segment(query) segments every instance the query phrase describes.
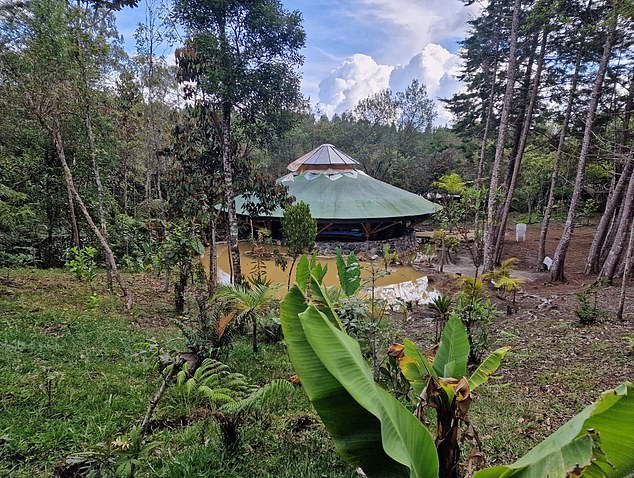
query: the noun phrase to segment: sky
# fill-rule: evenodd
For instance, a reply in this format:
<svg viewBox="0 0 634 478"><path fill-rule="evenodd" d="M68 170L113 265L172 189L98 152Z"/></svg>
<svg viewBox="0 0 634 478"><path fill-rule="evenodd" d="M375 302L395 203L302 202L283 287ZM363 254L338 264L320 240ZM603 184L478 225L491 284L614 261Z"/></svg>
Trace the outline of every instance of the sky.
<svg viewBox="0 0 634 478"><path fill-rule="evenodd" d="M304 54L302 89L317 112L330 115L352 109L360 100L388 87L395 91L403 90L415 77L425 84L431 97L436 99L450 96L462 87L455 77L460 67L460 61L457 55L460 40L465 36L468 20L477 14L478 5L466 7L460 0L281 0L287 9L301 11L307 36ZM134 29L145 17L144 0L140 0L139 7L118 12L117 23L128 51L134 52ZM451 123L451 116L437 100L439 112L437 125ZM165 54L170 57L170 50L166 47Z"/></svg>

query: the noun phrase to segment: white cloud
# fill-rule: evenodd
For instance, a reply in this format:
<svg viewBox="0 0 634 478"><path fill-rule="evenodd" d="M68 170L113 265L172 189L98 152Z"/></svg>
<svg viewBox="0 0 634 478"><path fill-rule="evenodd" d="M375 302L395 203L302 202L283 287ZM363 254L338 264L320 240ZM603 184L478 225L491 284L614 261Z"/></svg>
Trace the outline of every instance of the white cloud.
<svg viewBox="0 0 634 478"><path fill-rule="evenodd" d="M394 61L403 62L430 43L438 43L448 40L453 40L464 37L467 27L467 21L478 14L481 7L477 2L470 6L465 6L461 1L451 0L355 0L356 6L353 15L357 18L365 21L381 32L390 40L382 51L377 51L375 57L388 62Z"/></svg>
<svg viewBox="0 0 634 478"><path fill-rule="evenodd" d="M372 57L362 54L355 54L346 59L325 78L319 83L319 102L317 106L319 111L324 114L331 115L353 109L360 100L388 87L390 74L393 70L392 66L377 64Z"/></svg>
<svg viewBox="0 0 634 478"><path fill-rule="evenodd" d="M442 125L451 122L451 115L437 99L451 96L463 86L456 78L460 65L460 58L439 45L430 43L417 53L404 65L391 66L378 64L371 56L360 54L352 55L331 72L319 85L319 102L316 106L320 112L330 115L353 109L360 100L389 87L394 91L403 91L413 79L417 79L427 86L429 96L436 100L439 115L435 124Z"/></svg>

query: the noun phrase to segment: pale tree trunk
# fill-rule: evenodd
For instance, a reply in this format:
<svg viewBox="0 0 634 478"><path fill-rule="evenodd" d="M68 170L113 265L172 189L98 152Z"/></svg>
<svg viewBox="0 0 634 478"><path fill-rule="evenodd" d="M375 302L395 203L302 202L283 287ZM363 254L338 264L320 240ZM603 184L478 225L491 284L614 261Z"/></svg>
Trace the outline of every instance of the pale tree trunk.
<svg viewBox="0 0 634 478"><path fill-rule="evenodd" d="M610 283L612 282L617 266L621 258L627 236L632 220L632 211L634 200L634 173L630 177L621 212L621 216L614 240L606 259L599 273L597 280L604 280Z"/></svg>
<svg viewBox="0 0 634 478"><path fill-rule="evenodd" d="M511 31L509 57L507 68L507 82L501 115L493 167L492 168L487 210L487 217L484 234L484 251L483 270L490 271L494 268L495 239L496 223L498 212L498 190L506 137L508 127L516 73L516 63L517 39L519 27L519 17L521 10L521 0L515 0Z"/></svg>
<svg viewBox="0 0 634 478"><path fill-rule="evenodd" d="M597 273L600 269L601 251L608 235L608 230L615 218L614 217L617 210L623 199L622 194L629 179L634 165L634 161L631 157L626 163L616 184L609 194L605 210L598 224L588 255L585 266L585 274L592 274Z"/></svg>
<svg viewBox="0 0 634 478"><path fill-rule="evenodd" d="M524 121L527 113L527 108L530 98L533 67L537 54L539 43L539 34L534 34L532 38L530 54L528 57L528 63L523 75L519 76L524 80L515 82L521 84L518 90L518 95L514 96L512 101L518 110L512 128L509 126L514 132L512 144L512 148L508 156L509 160L504 181L502 190L505 198L510 185L516 157L518 152L521 139ZM499 208L497 224L499 225L502 211ZM499 226L497 227L495 238L497 242ZM516 72L520 72L519 64Z"/></svg>
<svg viewBox="0 0 634 478"><path fill-rule="evenodd" d="M575 68L573 75L565 113L559 137L558 145L554 162L553 171L551 175L548 198L543 217L540 233L538 252L537 268L541 271L546 254L546 241L555 200L555 194L561 166L561 161L568 131L568 127L576 94L581 66L581 53L579 52L576 57Z"/></svg>
<svg viewBox="0 0 634 478"><path fill-rule="evenodd" d="M491 87L489 95L486 115L485 126L480 151L480 155L478 165L476 184L478 188L482 187L482 178L484 171L484 167L486 152L486 147L490 131L493 109L496 87L498 61L499 57L499 32L496 30L495 49L495 56L492 69L492 76Z"/></svg>
<svg viewBox="0 0 634 478"><path fill-rule="evenodd" d="M101 178L97 155L97 148L94 133L92 126L91 107L87 97L85 106L86 112L85 120L92 167L98 194L98 211L101 233L106 240L108 239L104 200L104 190ZM110 291L112 290L113 280L111 268L108 260L106 263L106 276L107 286Z"/></svg>
<svg viewBox="0 0 634 478"><path fill-rule="evenodd" d="M66 181L65 184L67 191L69 210L69 216L72 233L73 246L79 248L80 246L80 237L78 224L76 216L73 198L73 194Z"/></svg>
<svg viewBox="0 0 634 478"><path fill-rule="evenodd" d="M72 193L75 202L79 207L86 221L98 240L104 253L106 260L110 267L113 279L117 282L121 290L126 307L129 310L131 306L131 298L128 293L127 289L118 271L115 259L107 240L94 222L75 186L72 174L65 157L64 141L58 127L53 128L49 128L52 134L59 160L62 166L67 187Z"/></svg>
<svg viewBox="0 0 634 478"><path fill-rule="evenodd" d="M576 56L575 67L571 82L571 86L568 101L560 135L550 184L548 200L544 212L540 234L538 250L538 259L537 268L542 271L545 257L546 242L553 208L555 199L555 191L559 177L561 165L561 159L568 131L568 127L577 90L581 67L582 51L583 45L580 45ZM586 13L590 10L593 0L588 0L586 8Z"/></svg>
<svg viewBox="0 0 634 478"><path fill-rule="evenodd" d="M232 281L235 285L242 282L238 235L238 225L235 198L235 193L233 183L233 164L231 152L231 105L224 103L223 108L222 129L223 135L222 154L224 179L225 199L227 208L229 233L228 236L228 245L230 257L230 261L232 265Z"/></svg>
<svg viewBox="0 0 634 478"><path fill-rule="evenodd" d="M546 28L543 33L540 47L540 51L528 106L526 110L517 152L513 164L513 169L505 199L500 216L500 225L496 241L495 250L495 259L498 263L501 258L504 242L506 226L512 202L515 189L518 179L522 161L528 138L539 91L547 43L548 33ZM530 75L530 71L526 73Z"/></svg>
<svg viewBox="0 0 634 478"><path fill-rule="evenodd" d="M619 304L617 312L617 320L622 320L623 316L625 301L626 290L626 286L631 268L631 264L633 259L634 247L634 222L633 220L630 230L630 234L623 273L620 293Z"/></svg>
<svg viewBox="0 0 634 478"><path fill-rule="evenodd" d="M551 281L565 281L564 268L566 255L574 231L578 208L584 184L585 168L589 153L593 125L605 75L611 52L618 18L617 12L609 12L615 15L610 21L601 59L592 90L590 102L586 118L583 138L578 163L574 189L571 199L567 217L561 237L553 258L553 263L551 267Z"/></svg>
<svg viewBox="0 0 634 478"><path fill-rule="evenodd" d="M608 230L613 230L615 223L615 212L621 203L623 191L634 166L633 158L630 156L629 160L626 159L619 179L611 190L607 200L606 207L598 225L586 262L585 273L590 274L597 273L600 269L600 264L602 256L602 251L606 244L610 246L609 240L605 240L609 235L612 240L614 234L608 234ZM634 108L634 74L630 82L628 97L625 106L625 113L623 117L623 123L620 138L615 151L615 163L618 164L618 160L623 152L629 138L629 125L632 111Z"/></svg>

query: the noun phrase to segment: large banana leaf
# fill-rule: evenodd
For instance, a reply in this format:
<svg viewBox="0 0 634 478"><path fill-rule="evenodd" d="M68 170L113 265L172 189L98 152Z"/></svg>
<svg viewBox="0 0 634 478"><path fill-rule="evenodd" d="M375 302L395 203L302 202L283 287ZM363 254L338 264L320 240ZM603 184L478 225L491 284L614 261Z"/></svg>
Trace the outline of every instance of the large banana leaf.
<svg viewBox="0 0 634 478"><path fill-rule="evenodd" d="M370 369L363 358L358 344L340 329L337 321L328 316L314 305L307 306L305 298L298 287L294 285L281 304L281 319L290 359L300 378L308 396L334 440L338 452L349 462L361 467L368 477L397 477L436 478L438 474L438 462L432 437L424 426L397 400L374 383ZM319 284L313 276L311 285L318 289ZM321 302L319 306L322 310L328 306Z"/></svg>
<svg viewBox="0 0 634 478"><path fill-rule="evenodd" d="M416 397L420 396L424 388L427 386L430 376L437 380L438 376L432 366L424 355L410 339L404 339L404 356L399 359L398 364L403 374L412 387Z"/></svg>
<svg viewBox="0 0 634 478"><path fill-rule="evenodd" d="M469 379L470 390L472 391L489 380L490 376L498 369L503 359L510 349L510 347L501 347L492 353L485 359L471 376Z"/></svg>
<svg viewBox="0 0 634 478"><path fill-rule="evenodd" d="M337 248L336 253L336 263L340 285L345 295L349 297L356 293L360 287L361 283L361 270L360 265L354 253L350 253L348 257L347 263L342 255L341 248Z"/></svg>
<svg viewBox="0 0 634 478"><path fill-rule="evenodd" d="M442 332L440 344L433 363L433 368L439 377L459 379L467 375L467 364L470 348L468 337L464 324L455 314L447 322Z"/></svg>
<svg viewBox="0 0 634 478"><path fill-rule="evenodd" d="M603 393L599 401L587 407L524 456L511 465L494 467L477 473L474 478L504 478L511 477L534 478L566 478L575 476L592 477L620 478L630 476L634 473L634 385L628 382L614 389Z"/></svg>

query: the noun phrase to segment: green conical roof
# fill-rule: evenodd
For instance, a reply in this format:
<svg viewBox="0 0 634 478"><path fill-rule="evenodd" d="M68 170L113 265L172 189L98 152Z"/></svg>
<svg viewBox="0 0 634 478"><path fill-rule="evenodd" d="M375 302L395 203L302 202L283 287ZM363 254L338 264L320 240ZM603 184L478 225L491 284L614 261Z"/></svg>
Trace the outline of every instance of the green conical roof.
<svg viewBox="0 0 634 478"><path fill-rule="evenodd" d="M289 195L294 197L297 202L302 201L309 205L313 217L321 221L352 221L356 222L419 218L436 212L442 207L416 194L404 190L371 177L358 169L359 163L348 155L339 151L331 145L322 145L289 165L290 174L278 179L279 183L287 187ZM244 202L243 197L236 197L236 203L238 214L248 215L247 211L242 209ZM278 208L266 217L281 218L284 210Z"/></svg>

